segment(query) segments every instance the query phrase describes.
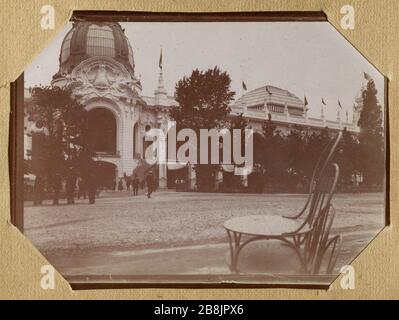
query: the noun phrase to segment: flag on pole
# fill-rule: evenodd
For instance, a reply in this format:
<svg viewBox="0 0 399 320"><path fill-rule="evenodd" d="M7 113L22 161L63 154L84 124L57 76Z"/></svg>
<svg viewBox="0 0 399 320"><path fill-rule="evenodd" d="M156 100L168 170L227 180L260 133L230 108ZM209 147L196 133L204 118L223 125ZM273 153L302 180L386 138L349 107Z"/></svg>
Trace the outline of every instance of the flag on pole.
<svg viewBox="0 0 399 320"><path fill-rule="evenodd" d="M341 110L342 108L342 106L339 99L338 101L338 105L340 108Z"/></svg>
<svg viewBox="0 0 399 320"><path fill-rule="evenodd" d="M322 98L322 104L325 105L326 105L325 100L324 102L324 98Z"/></svg>
<svg viewBox="0 0 399 320"><path fill-rule="evenodd" d="M161 47L159 62L159 68L162 69L162 49Z"/></svg>
<svg viewBox="0 0 399 320"><path fill-rule="evenodd" d="M309 110L308 105L308 101L306 95L304 97L304 104L305 112L307 112Z"/></svg>
<svg viewBox="0 0 399 320"><path fill-rule="evenodd" d="M247 87L244 81L242 81L242 84L243 90L247 91Z"/></svg>
<svg viewBox="0 0 399 320"><path fill-rule="evenodd" d="M272 91L271 93L268 87L269 86L266 86L266 90L269 95L272 95Z"/></svg>

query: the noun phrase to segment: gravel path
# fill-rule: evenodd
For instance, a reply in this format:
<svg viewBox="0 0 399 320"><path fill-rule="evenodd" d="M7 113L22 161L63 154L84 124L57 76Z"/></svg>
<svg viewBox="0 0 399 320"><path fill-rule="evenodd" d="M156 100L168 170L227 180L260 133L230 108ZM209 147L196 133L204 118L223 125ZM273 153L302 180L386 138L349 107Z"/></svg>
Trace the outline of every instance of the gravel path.
<svg viewBox="0 0 399 320"><path fill-rule="evenodd" d="M142 195L133 198L126 193L117 193L101 196L93 206L82 200L71 206L64 205L54 206L49 204L39 207L26 206L25 211L25 234L41 251L48 252L62 250L93 250L97 248L108 249L122 248L127 249L160 248L213 243L226 242L226 234L222 225L225 220L241 215L274 214L283 215L296 213L304 202L305 195L288 195L266 194L260 195L242 194L181 193L169 192L156 192L151 200ZM350 235L354 232L368 232L372 238L384 225L384 203L383 194L339 194L334 197L334 205L337 210L333 231Z"/></svg>

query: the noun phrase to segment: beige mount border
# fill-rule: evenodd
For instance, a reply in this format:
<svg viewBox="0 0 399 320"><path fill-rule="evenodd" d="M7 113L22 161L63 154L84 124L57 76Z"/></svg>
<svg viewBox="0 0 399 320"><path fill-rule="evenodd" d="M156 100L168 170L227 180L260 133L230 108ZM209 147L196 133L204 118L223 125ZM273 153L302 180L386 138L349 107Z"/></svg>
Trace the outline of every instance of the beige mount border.
<svg viewBox="0 0 399 320"><path fill-rule="evenodd" d="M397 34L399 30L399 20L397 16L399 5L398 0L305 0L301 1L293 0L244 1L236 0L173 0L101 1L91 0L49 1L56 9L56 24L54 30L42 31L40 27L40 9L47 1L39 0L24 1L20 0L8 1L0 0L2 12L0 71L0 145L2 149L0 155L0 257L0 298L7 299L23 298L34 299L175 299L314 299L399 298L399 221L397 213L399 208L398 195L398 145L395 138L398 133L398 106L399 43ZM73 10L107 10L177 12L224 12L257 11L323 11L327 16L329 21L370 61L387 77L390 83L389 89L390 141L390 201L391 225L383 230L378 236L353 263L356 273L356 290L342 290L338 278L328 290L280 289L255 288L241 289L159 289L155 288L141 289L73 291L61 275L56 274L56 287L53 291L40 289L40 268L47 261L18 230L10 224L10 193L7 149L8 145L10 100L10 85L39 52L48 45L70 18ZM355 8L356 25L354 30L341 30L340 25L341 15L340 8L348 3Z"/></svg>

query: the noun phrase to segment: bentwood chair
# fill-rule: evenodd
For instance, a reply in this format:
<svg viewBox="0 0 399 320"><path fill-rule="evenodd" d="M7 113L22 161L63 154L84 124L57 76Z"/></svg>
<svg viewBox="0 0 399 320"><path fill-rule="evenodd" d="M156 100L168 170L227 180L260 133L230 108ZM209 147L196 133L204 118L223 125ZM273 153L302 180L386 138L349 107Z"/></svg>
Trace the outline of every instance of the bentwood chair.
<svg viewBox="0 0 399 320"><path fill-rule="evenodd" d="M336 249L339 237L330 238L329 235L334 216L334 209L331 203L332 198L334 194L339 175L339 169L338 165L334 163L328 167L324 168L316 181L309 198L306 208L306 217L303 219L288 219L280 216L272 215L258 215L238 217L225 221L224 226L228 234L230 249L230 269L234 272L238 272L238 260L242 249L250 243L261 240L279 240L294 251L299 259L301 266L301 271L305 273L318 274L322 265L323 258L330 248L331 253L327 268L330 273L337 255Z"/></svg>
<svg viewBox="0 0 399 320"><path fill-rule="evenodd" d="M339 235L330 237L330 231L335 215L335 209L331 202L339 177L339 169L338 165L334 163L323 173L315 187L310 203L309 214L303 223L312 225L312 230L302 238L303 243L302 260L304 271L313 274L319 274L322 266L323 260L328 250L331 250L329 259L325 269L327 274L332 273L338 254L337 246L341 238Z"/></svg>
<svg viewBox="0 0 399 320"><path fill-rule="evenodd" d="M315 187L317 182L320 178L325 170L330 164L337 150L339 143L342 138L342 132L339 132L333 140L332 138L325 147L319 157L313 170L312 176L310 181L308 194L307 199L304 206L300 212L294 216L283 216L286 218L293 219L297 219L301 217L306 211L311 199L312 193Z"/></svg>

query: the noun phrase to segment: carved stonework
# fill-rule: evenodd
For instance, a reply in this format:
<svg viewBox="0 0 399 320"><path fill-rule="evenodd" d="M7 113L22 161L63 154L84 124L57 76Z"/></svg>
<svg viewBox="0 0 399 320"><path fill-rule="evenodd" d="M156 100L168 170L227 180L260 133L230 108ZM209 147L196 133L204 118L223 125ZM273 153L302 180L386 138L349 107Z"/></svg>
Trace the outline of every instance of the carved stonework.
<svg viewBox="0 0 399 320"><path fill-rule="evenodd" d="M132 78L130 74L123 65L113 60L106 57L95 57L86 60L81 63L72 71L71 75L67 76L67 85L73 88L75 94L79 96L85 96L92 95L100 97L107 97L113 99L131 100L138 96L138 92L136 86L135 87L136 80Z"/></svg>

